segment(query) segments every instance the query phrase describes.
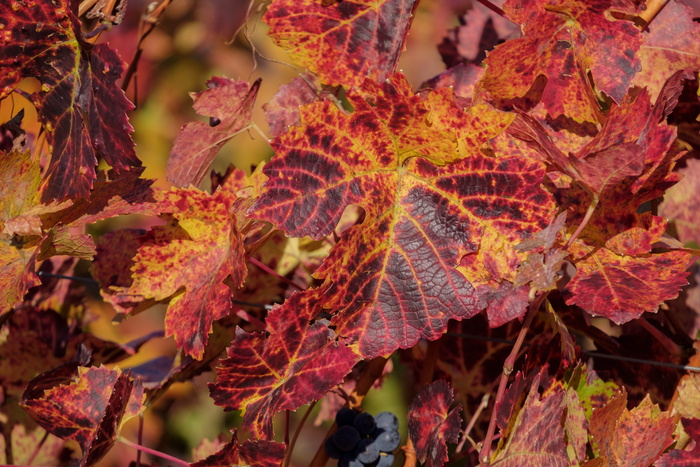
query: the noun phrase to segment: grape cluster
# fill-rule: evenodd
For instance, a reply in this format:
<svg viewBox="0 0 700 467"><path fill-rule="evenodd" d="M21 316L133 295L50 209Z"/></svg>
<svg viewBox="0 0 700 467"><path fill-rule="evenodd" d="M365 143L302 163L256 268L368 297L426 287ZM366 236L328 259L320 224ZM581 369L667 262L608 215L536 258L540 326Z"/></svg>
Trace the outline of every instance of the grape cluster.
<svg viewBox="0 0 700 467"><path fill-rule="evenodd" d="M400 445L400 436L398 430L398 418L390 412L381 412L374 417L367 412L357 412L348 408L343 408L337 412L336 417L337 431L326 440L325 447L327 453L331 458L338 459L338 467L361 467L365 466L380 467L391 467L395 456L391 453Z"/></svg>

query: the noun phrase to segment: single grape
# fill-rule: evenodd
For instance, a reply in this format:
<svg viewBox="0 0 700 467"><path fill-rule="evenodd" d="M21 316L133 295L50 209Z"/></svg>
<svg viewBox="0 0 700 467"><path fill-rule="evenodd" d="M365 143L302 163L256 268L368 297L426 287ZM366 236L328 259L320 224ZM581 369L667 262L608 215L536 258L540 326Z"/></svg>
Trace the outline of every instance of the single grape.
<svg viewBox="0 0 700 467"><path fill-rule="evenodd" d="M393 463L394 459L394 455L390 453L388 454L383 454L379 456L379 459L375 466L376 467L391 467Z"/></svg>
<svg viewBox="0 0 700 467"><path fill-rule="evenodd" d="M386 430L379 432L375 432L374 437L376 444L380 451L385 452L390 452L394 450L399 446L400 442L400 436L398 430Z"/></svg>
<svg viewBox="0 0 700 467"><path fill-rule="evenodd" d="M357 458L354 453L346 453L338 462L338 467L364 467L364 464L359 460Z"/></svg>
<svg viewBox="0 0 700 467"><path fill-rule="evenodd" d="M367 412L363 412L358 414L355 418L353 422L354 427L357 429L361 436L368 436L376 429L376 424L373 416Z"/></svg>
<svg viewBox="0 0 700 467"><path fill-rule="evenodd" d="M366 438L361 440L356 449L357 453L357 459L365 464L369 464L375 461L379 458L380 451L373 439Z"/></svg>
<svg viewBox="0 0 700 467"><path fill-rule="evenodd" d="M347 426L342 426L337 430L333 436L334 442L336 447L342 451L347 452L352 451L356 447L359 442L361 438L359 432L352 426L345 425Z"/></svg>
<svg viewBox="0 0 700 467"><path fill-rule="evenodd" d="M335 445L334 438L335 434L328 437L325 442L325 448L326 452L330 458L336 459L340 459L344 453L344 451L342 451Z"/></svg>
<svg viewBox="0 0 700 467"><path fill-rule="evenodd" d="M398 419L393 413L387 411L381 412L374 417L377 428L383 428L389 430L397 430L399 425Z"/></svg>
<svg viewBox="0 0 700 467"><path fill-rule="evenodd" d="M339 410L336 415L335 419L337 426L353 425L354 420L357 414L358 413L353 410L349 408L345 407Z"/></svg>

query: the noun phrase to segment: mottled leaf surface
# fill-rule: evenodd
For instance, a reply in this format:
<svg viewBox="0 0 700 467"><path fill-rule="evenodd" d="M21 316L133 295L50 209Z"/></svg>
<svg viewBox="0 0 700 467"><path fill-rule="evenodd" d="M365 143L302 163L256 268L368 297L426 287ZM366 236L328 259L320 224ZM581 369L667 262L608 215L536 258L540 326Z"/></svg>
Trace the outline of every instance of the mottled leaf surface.
<svg viewBox="0 0 700 467"><path fill-rule="evenodd" d="M131 381L129 375L118 370L110 370L104 367L96 368L79 367L76 380L66 385L60 385L47 390L39 397L24 398L22 405L46 430L63 439L76 441L83 450L81 465L93 465L106 453L115 441L122 421L137 415L141 409L143 393L142 389Z"/></svg>
<svg viewBox="0 0 700 467"><path fill-rule="evenodd" d="M425 463L428 458L430 465L441 466L448 460L447 442L458 443L461 425L460 406L449 409L454 400L453 391L445 380L439 380L424 387L416 397L409 407L408 423L409 435L415 446L418 459Z"/></svg>
<svg viewBox="0 0 700 467"><path fill-rule="evenodd" d="M695 444L691 449L682 450L678 449L673 449L662 456L653 464L658 467L663 467L686 466L691 467L700 463L700 419L695 418L689 419L683 418L682 423L684 430L691 438Z"/></svg>
<svg viewBox="0 0 700 467"><path fill-rule="evenodd" d="M563 114L579 122L598 122L601 118L599 106L586 74L591 73L596 89L603 92L619 103L629 87L632 79L641 66L636 54L642 42L641 32L630 22L621 20L611 21L606 18L606 12L612 3L608 0L580 1L558 0L509 0L503 7L510 20L522 25L524 34L521 38L508 41L494 49L485 60L487 68L482 84L494 100L506 102L525 97L539 76L545 76L547 80L540 98L550 115L556 117Z"/></svg>
<svg viewBox="0 0 700 467"><path fill-rule="evenodd" d="M695 208L700 190L700 160L694 159L687 159L687 166L678 172L684 177L679 183L669 189L664 196L664 200L659 207L659 215L671 220L675 226L678 239L685 243L690 242L700 243L700 212Z"/></svg>
<svg viewBox="0 0 700 467"><path fill-rule="evenodd" d="M348 229L315 275L331 285L324 305L340 313L332 320L341 335L358 339L361 354L366 357L388 354L399 347L410 347L421 337L435 340L444 330L449 318L469 318L481 309L470 281L481 281L485 273L497 280L510 277L518 255L512 244L547 225L552 207L550 196L538 186L544 173L539 162L522 157L485 157L477 147L503 130L510 120L493 122L498 113L481 106L462 113L440 89L424 101L413 95L404 79L396 76L391 82L378 85L367 82L362 95L349 94L355 112L345 116L327 101L302 108L302 124L272 142L278 156L265 166L266 190L253 207L253 216L272 221L289 235L319 238L332 232L345 208L352 203L364 208L364 222ZM464 273L455 270L463 256L472 254Z"/></svg>
<svg viewBox="0 0 700 467"><path fill-rule="evenodd" d="M224 282L229 276L236 287L242 285L246 272L242 239L235 221L235 206L236 196L227 190L219 189L212 196L191 186L186 189L174 189L158 194L158 206L166 225L153 227L142 240L134 259L133 282L125 293L161 300L171 297L165 322L166 336L173 336L186 353L198 358L202 356L213 322L227 315L230 309L232 291Z"/></svg>
<svg viewBox="0 0 700 467"><path fill-rule="evenodd" d="M261 333L248 333L238 328L233 343L227 350L227 357L217 369L217 381L210 384L210 393L216 404L222 406L227 410L241 409L243 413L243 425L257 439L270 439L273 434L272 418L279 410L295 410L304 404L320 398L333 386L339 383L360 358L343 342L336 341L336 335L328 326L328 321L321 320L310 323L321 312L319 291L315 289L308 292L295 294L282 305L275 308L269 314L266 321L269 337Z"/></svg>
<svg viewBox="0 0 700 467"><path fill-rule="evenodd" d="M300 120L300 115L299 108L316 100L326 92L321 90L321 84L313 74L306 73L302 75L294 78L290 83L282 85L272 99L263 105L266 119L270 128L269 134L274 138L286 132L289 126L298 125Z"/></svg>
<svg viewBox="0 0 700 467"><path fill-rule="evenodd" d="M511 422L513 426L509 428L510 436L498 451L492 463L501 466L566 466L570 465L562 426L564 411L566 404L564 390L556 383L540 396L539 389L539 375L532 383L529 393L522 408Z"/></svg>
<svg viewBox="0 0 700 467"><path fill-rule="evenodd" d="M608 465L616 466L639 465L651 465L673 441L672 435L678 418L669 412L663 412L657 405L652 403L648 395L638 406L630 410L626 409L627 395L623 389L605 406L594 411L590 418L590 426L589 431L598 454L607 460Z"/></svg>
<svg viewBox="0 0 700 467"><path fill-rule="evenodd" d="M199 114L210 118L209 124L200 121L187 123L177 137L171 151L166 170L167 179L176 186L185 187L191 184L198 186L205 177L214 158L224 144L250 125L252 110L259 87L260 79L251 85L245 81L237 81L221 77L214 77L207 81L208 90L191 94L195 111Z"/></svg>
<svg viewBox="0 0 700 467"><path fill-rule="evenodd" d="M236 430L232 430L232 439L227 443L218 451L197 462L192 463L190 467L224 467L253 465L263 467L276 467L282 464L285 454L285 444L264 440L248 440L243 443L239 443L237 439Z"/></svg>
<svg viewBox="0 0 700 467"><path fill-rule="evenodd" d="M413 0L347 0L326 4L316 0L273 0L263 18L270 28L269 34L278 45L285 49L295 63L307 68L316 74L324 84L352 87L361 85L366 77L381 82L393 73L403 48L411 21L412 12L417 2Z"/></svg>
<svg viewBox="0 0 700 467"><path fill-rule="evenodd" d="M693 11L691 7L680 1L673 1L667 3L649 25L648 30L644 32L644 42L638 53L642 68L632 81L634 85L646 87L653 97L657 96L667 79L676 71L687 69L694 71L700 70L700 25L693 20Z"/></svg>
<svg viewBox="0 0 700 467"><path fill-rule="evenodd" d="M30 95L37 109L52 148L52 157L44 178L43 200L87 197L93 184L98 157L102 158L117 171L141 165L135 153L130 134L132 128L125 113L133 108L116 82L125 67L117 53L106 44L92 45L83 40L80 23L72 10L68 0L53 2L39 2L17 1L0 5L0 25L4 35L0 48L0 98L7 97L24 77L37 78L41 83L41 90Z"/></svg>

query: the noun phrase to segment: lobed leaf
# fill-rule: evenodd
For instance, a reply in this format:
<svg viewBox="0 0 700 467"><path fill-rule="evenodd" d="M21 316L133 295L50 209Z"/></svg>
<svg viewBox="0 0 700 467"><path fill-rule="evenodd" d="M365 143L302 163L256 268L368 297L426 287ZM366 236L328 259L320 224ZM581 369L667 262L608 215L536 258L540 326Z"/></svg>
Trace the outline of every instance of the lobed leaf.
<svg viewBox="0 0 700 467"><path fill-rule="evenodd" d="M95 175L99 155L117 172L142 165L135 153L130 134L132 128L125 113L133 108L116 82L121 76L124 66L117 53L106 44L92 45L82 38L81 26L73 9L74 3L68 0L48 1L24 1L0 4L0 27L3 31L4 39L0 48L0 99L7 97L24 77L38 78L41 83L41 91L33 93L30 98L37 109L52 148L52 157L44 178L42 200L88 197Z"/></svg>
<svg viewBox="0 0 700 467"><path fill-rule="evenodd" d="M265 440L249 440L239 444L235 428L232 432L232 439L223 445L220 450L197 462L192 463L190 467L224 467L250 465L254 465L262 467L276 467L282 464L285 456L285 445L283 444Z"/></svg>
<svg viewBox="0 0 700 467"><path fill-rule="evenodd" d="M366 78L382 82L394 72L405 42L413 12L417 4L416 0L351 0L322 2L315 0L274 0L269 5L263 19L270 26L269 34L277 45L285 49L295 63L305 67L317 75L324 84L352 87L361 85Z"/></svg>
<svg viewBox="0 0 700 467"><path fill-rule="evenodd" d="M295 410L304 404L320 398L333 386L340 383L360 358L342 341L336 340L336 335L324 320L314 321L321 310L320 295L324 292L314 289L309 291L292 295L283 305L275 307L269 314L266 321L269 337L261 333L248 333L238 328L232 345L227 350L227 357L217 369L217 381L210 384L210 394L216 404L227 410L241 409L243 413L243 425L257 439L269 439L273 436L272 417L279 410Z"/></svg>
<svg viewBox="0 0 700 467"><path fill-rule="evenodd" d="M443 380L439 380L422 388L409 407L408 412L408 421L409 435L415 446L418 459L422 462L428 460L429 465L440 466L449 460L446 442L458 443L461 427L460 406L449 409L454 400L452 391L448 383Z"/></svg>

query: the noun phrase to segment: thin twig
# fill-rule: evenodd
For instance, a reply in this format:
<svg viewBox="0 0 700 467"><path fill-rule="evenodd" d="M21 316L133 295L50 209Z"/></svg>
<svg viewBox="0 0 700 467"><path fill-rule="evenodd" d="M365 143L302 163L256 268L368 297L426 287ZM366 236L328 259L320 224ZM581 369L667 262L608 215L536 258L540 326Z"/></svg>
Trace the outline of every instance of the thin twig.
<svg viewBox="0 0 700 467"><path fill-rule="evenodd" d="M309 406L306 411L299 423L292 438L291 442L288 446L287 451L284 462L284 466L287 467L290 465L292 453L295 445L302 429L305 423L318 401L313 401Z"/></svg>
<svg viewBox="0 0 700 467"><path fill-rule="evenodd" d="M255 258L251 256L247 255L247 259L254 265L266 272L276 277L291 286L301 291L306 290L306 287L301 286L287 278L281 275L266 265Z"/></svg>
<svg viewBox="0 0 700 467"><path fill-rule="evenodd" d="M488 465L493 438L495 433L497 413L496 407L500 404L504 397L509 377L513 372L516 359L518 355L537 311L548 294L547 292L538 296L530 306L528 311L527 316L514 345L504 363L503 370L500 380L486 436L484 440L481 452L479 454L480 461L482 466Z"/></svg>
<svg viewBox="0 0 700 467"><path fill-rule="evenodd" d="M167 460L176 464L181 465L188 467L190 464L178 458L171 456L167 454L141 445L130 441L127 439L120 436L118 439L120 442L128 446L160 458Z"/></svg>

